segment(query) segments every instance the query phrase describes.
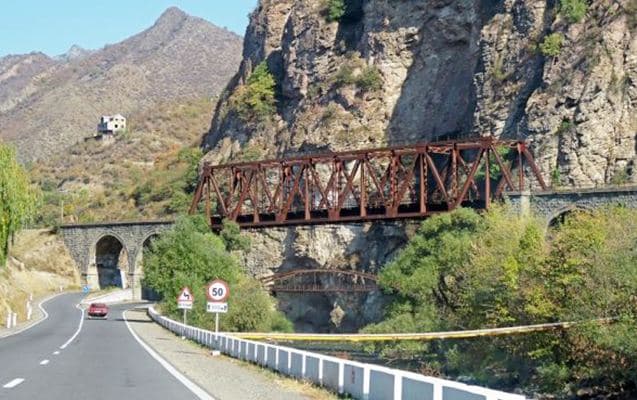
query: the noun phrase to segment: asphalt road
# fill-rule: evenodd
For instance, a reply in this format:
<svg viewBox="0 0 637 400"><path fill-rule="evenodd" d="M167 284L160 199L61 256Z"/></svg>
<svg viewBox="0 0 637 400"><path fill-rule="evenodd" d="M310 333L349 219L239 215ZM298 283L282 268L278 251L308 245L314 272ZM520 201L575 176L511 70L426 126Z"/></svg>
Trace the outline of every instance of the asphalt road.
<svg viewBox="0 0 637 400"><path fill-rule="evenodd" d="M81 310L75 307L83 296L79 294L67 294L56 297L43 305L50 317L33 327L17 335L0 339L0 399L153 399L194 399L198 398L193 392L170 373L142 347L132 335L122 317L122 312L132 305L112 306L108 320L83 320Z"/></svg>

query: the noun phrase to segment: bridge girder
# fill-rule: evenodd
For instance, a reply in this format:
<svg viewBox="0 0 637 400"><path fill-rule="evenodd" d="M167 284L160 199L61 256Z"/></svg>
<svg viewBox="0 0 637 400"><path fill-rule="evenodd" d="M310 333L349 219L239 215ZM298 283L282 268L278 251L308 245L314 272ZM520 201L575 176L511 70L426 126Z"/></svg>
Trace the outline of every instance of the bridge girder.
<svg viewBox="0 0 637 400"><path fill-rule="evenodd" d="M223 218L234 221L243 227L251 227L367 221L381 219L418 218L452 210L463 205L478 208L488 208L492 200L501 198L505 190L522 191L528 181L546 191L547 186L525 142L500 140L484 137L479 139L425 143L409 146L341 152L282 159L239 163L215 166L205 164L189 212L196 213L202 201L212 228L220 228Z"/></svg>

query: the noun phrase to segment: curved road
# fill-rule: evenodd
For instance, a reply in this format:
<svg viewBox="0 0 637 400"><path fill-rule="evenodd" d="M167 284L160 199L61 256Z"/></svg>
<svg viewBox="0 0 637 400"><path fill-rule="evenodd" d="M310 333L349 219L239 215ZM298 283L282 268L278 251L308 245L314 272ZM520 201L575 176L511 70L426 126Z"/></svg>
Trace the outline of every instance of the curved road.
<svg viewBox="0 0 637 400"><path fill-rule="evenodd" d="M194 399L199 398L172 375L142 347L132 335L122 317L122 313L132 305L112 306L108 320L82 320L82 311L76 307L82 298L82 294L64 294L47 302L42 306L49 314L48 318L30 329L16 335L0 339L0 399L153 399Z"/></svg>

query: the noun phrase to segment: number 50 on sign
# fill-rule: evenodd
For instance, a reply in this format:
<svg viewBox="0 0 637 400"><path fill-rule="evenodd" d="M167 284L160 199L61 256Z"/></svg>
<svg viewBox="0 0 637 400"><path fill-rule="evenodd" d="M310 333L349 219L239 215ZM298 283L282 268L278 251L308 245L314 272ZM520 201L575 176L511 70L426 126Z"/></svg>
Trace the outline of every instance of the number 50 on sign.
<svg viewBox="0 0 637 400"><path fill-rule="evenodd" d="M215 280L210 282L207 288L207 297L209 302L214 302L221 303L226 301L229 296L229 288L228 284L224 281L220 280Z"/></svg>

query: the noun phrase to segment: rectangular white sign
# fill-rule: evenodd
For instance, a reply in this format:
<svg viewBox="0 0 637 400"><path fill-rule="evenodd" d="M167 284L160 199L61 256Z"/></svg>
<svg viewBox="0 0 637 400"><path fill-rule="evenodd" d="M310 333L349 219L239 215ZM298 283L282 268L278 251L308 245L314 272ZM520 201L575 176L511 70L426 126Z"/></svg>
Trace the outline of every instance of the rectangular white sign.
<svg viewBox="0 0 637 400"><path fill-rule="evenodd" d="M228 303L207 302L207 312L216 313L227 313L228 311Z"/></svg>
<svg viewBox="0 0 637 400"><path fill-rule="evenodd" d="M193 303L191 302L185 302L179 301L178 304L178 308L181 309L192 309L193 305Z"/></svg>

